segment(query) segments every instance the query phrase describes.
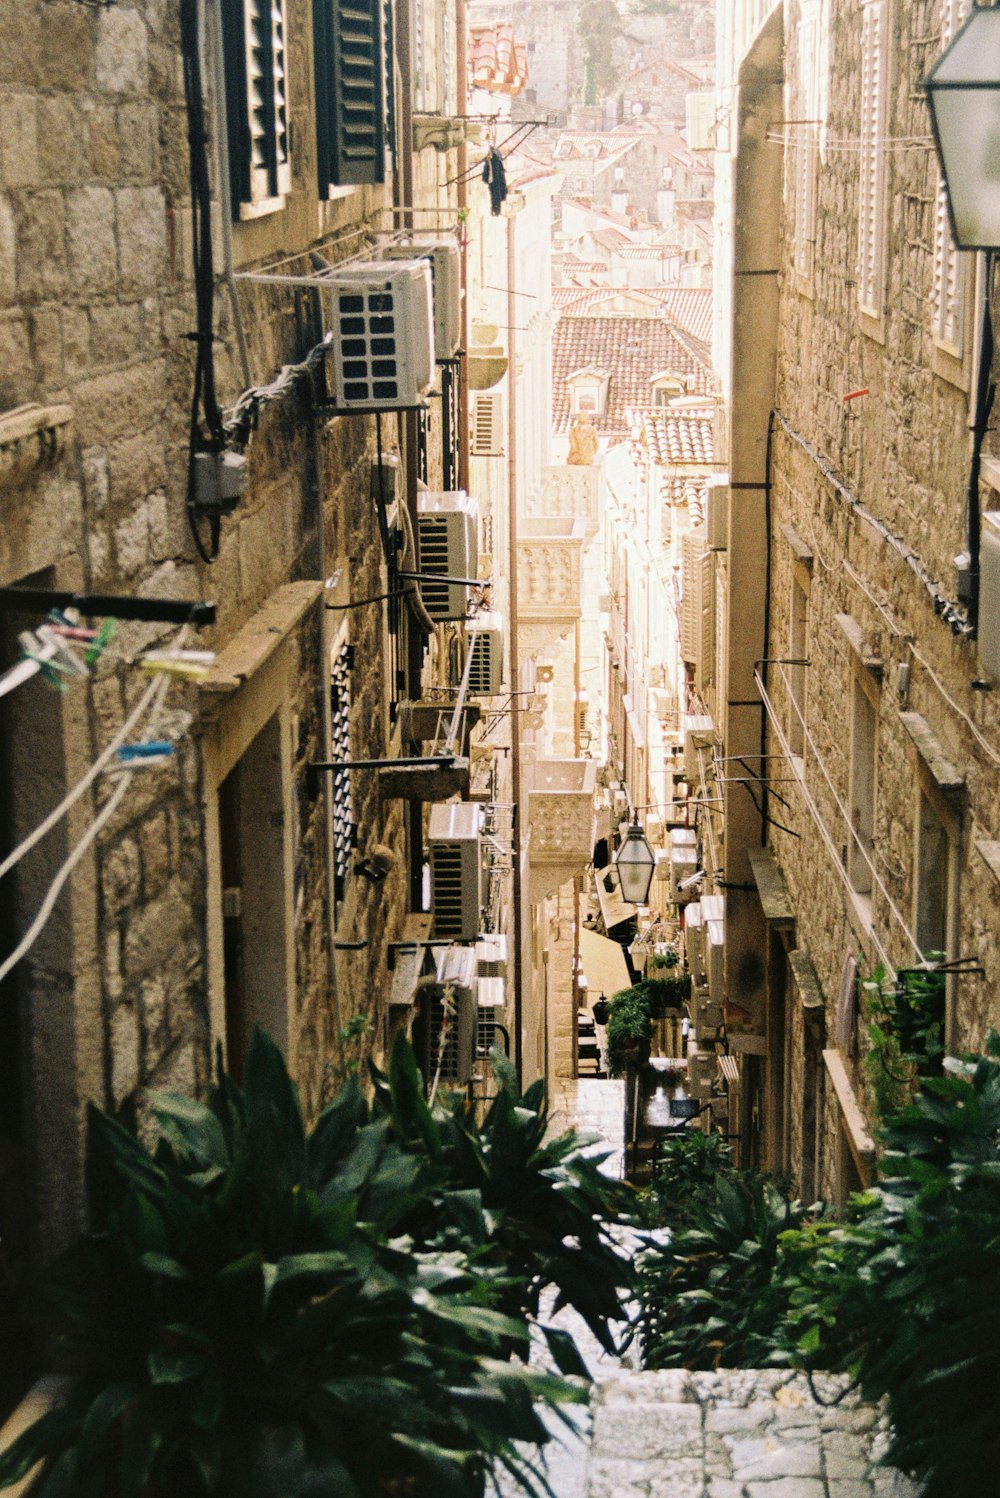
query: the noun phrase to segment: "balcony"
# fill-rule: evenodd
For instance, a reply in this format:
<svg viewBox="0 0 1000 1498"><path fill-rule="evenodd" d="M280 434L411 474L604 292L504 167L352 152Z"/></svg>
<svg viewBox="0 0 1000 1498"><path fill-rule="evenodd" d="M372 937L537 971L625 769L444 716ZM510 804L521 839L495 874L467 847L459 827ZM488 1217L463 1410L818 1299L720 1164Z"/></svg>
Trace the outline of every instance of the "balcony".
<svg viewBox="0 0 1000 1498"><path fill-rule="evenodd" d="M550 516L565 520L583 521L587 540L596 533L599 523L599 499L603 473L603 458L591 465L559 465L542 468L542 487L528 498L527 515L531 518L543 519Z"/></svg>
<svg viewBox="0 0 1000 1498"><path fill-rule="evenodd" d="M556 892L562 884L582 874L593 853L595 826L594 800L597 766L595 761L569 758L538 760L524 768L529 838L529 899L537 902Z"/></svg>
<svg viewBox="0 0 1000 1498"><path fill-rule="evenodd" d="M530 517L522 521L517 546L519 613L523 622L544 621L571 623L580 617L582 612L582 552L585 539L585 526L583 520L547 515Z"/></svg>

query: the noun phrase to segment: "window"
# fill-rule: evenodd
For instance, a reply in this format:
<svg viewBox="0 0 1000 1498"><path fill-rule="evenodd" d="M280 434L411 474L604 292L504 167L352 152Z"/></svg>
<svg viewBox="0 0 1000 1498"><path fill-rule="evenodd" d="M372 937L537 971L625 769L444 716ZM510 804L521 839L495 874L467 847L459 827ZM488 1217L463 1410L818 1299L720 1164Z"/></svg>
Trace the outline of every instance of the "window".
<svg viewBox="0 0 1000 1498"><path fill-rule="evenodd" d="M887 130L888 72L887 24L889 0L862 0L862 67L861 71L859 197L858 297L861 310L876 318L882 315L885 251L886 138Z"/></svg>
<svg viewBox="0 0 1000 1498"><path fill-rule="evenodd" d="M935 342L959 361L963 355L964 333L969 257L958 252L952 237L945 185L939 174L935 206L932 296L932 329ZM941 51L949 45L967 13L969 0L941 0Z"/></svg>
<svg viewBox="0 0 1000 1498"><path fill-rule="evenodd" d="M808 648L808 614L809 596L799 577L793 577L790 628L788 679L789 705L787 728L790 751L794 756L802 757L804 753L805 737L806 685L806 665L798 663L807 660Z"/></svg>
<svg viewBox="0 0 1000 1498"><path fill-rule="evenodd" d="M869 895L872 887L871 861L874 843L874 831L877 731L877 704L870 698L868 685L856 674L853 679L850 732L849 795L850 833L847 854L847 872L852 887L858 894Z"/></svg>
<svg viewBox="0 0 1000 1498"><path fill-rule="evenodd" d="M281 207L291 184L288 130L288 101L285 38L285 0L228 0L222 9L228 143L232 217L246 218Z"/></svg>
<svg viewBox="0 0 1000 1498"><path fill-rule="evenodd" d="M918 792L916 837L915 936L924 956L934 952L946 953L948 948L948 924L951 854L951 844L946 823L925 788L921 787Z"/></svg>
<svg viewBox="0 0 1000 1498"><path fill-rule="evenodd" d="M328 198L333 187L381 183L385 178L385 125L386 67L381 0L313 0L317 150L319 197Z"/></svg>

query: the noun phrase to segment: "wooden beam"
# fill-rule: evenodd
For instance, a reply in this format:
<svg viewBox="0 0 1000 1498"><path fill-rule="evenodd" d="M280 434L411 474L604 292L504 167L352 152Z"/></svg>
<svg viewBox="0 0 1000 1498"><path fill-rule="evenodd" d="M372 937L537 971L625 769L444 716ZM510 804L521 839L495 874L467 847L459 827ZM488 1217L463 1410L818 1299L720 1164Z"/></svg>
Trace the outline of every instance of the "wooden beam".
<svg viewBox="0 0 1000 1498"><path fill-rule="evenodd" d="M469 760L457 758L450 766L413 766L398 768L389 767L378 770L379 793L382 800L399 799L437 802L449 800L454 796L467 797L470 783Z"/></svg>
<svg viewBox="0 0 1000 1498"><path fill-rule="evenodd" d="M839 1051L828 1049L822 1052L823 1060L835 1092L850 1149L862 1181L867 1185L874 1178L874 1164L876 1156L876 1146L868 1130L867 1120L858 1102L844 1061Z"/></svg>

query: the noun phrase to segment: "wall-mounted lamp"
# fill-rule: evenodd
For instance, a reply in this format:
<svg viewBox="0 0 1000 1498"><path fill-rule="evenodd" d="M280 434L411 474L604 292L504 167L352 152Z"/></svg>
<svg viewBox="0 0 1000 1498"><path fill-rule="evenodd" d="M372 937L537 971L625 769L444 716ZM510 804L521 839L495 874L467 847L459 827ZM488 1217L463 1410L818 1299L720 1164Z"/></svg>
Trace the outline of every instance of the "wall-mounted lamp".
<svg viewBox="0 0 1000 1498"><path fill-rule="evenodd" d="M639 824L635 822L628 827L625 839L615 856L614 863L617 870L623 900L637 906L647 903L655 866L655 856Z"/></svg>
<svg viewBox="0 0 1000 1498"><path fill-rule="evenodd" d="M1000 9L975 5L966 21L921 84L927 93L938 154L945 183L955 243L959 249L992 249L1000 247L1000 175L996 145L1000 114Z"/></svg>

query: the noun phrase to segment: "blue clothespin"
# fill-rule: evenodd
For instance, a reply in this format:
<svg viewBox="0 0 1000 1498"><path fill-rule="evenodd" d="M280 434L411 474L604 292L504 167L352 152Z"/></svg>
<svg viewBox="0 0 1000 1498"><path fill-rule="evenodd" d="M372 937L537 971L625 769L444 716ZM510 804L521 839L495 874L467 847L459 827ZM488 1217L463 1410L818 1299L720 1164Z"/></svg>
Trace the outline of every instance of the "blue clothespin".
<svg viewBox="0 0 1000 1498"><path fill-rule="evenodd" d="M168 740L152 740L120 746L117 752L117 757L120 762L138 766L151 761L160 761L173 755L175 751L174 744Z"/></svg>

